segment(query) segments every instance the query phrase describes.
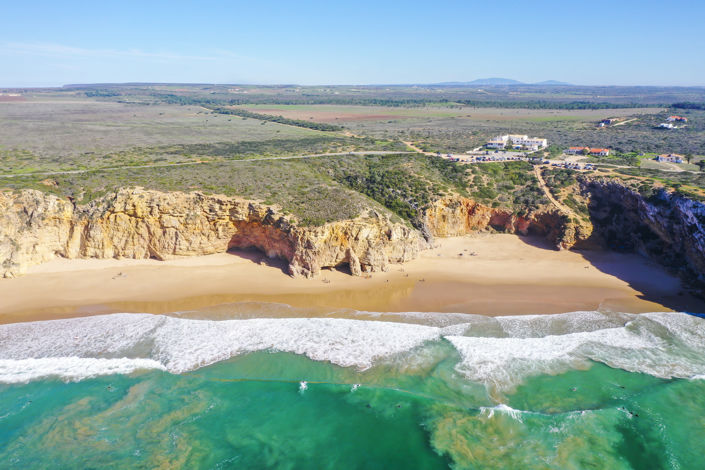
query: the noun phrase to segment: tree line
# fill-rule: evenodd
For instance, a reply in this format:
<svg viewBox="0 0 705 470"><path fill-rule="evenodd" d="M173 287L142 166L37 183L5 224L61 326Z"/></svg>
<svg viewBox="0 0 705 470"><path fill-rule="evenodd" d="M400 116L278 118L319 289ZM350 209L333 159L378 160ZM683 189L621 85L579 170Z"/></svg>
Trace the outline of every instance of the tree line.
<svg viewBox="0 0 705 470"><path fill-rule="evenodd" d="M249 118L272 122L299 127L322 131L339 131L343 129L341 126L302 120L285 118L286 117L257 113L242 109L237 108L207 107L216 113L230 115L236 115L245 118Z"/></svg>

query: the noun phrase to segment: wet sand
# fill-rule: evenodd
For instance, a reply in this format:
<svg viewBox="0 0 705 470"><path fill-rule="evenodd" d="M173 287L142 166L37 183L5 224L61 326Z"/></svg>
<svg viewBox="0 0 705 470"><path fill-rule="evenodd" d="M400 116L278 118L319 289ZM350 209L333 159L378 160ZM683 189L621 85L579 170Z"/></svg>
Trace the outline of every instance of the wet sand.
<svg viewBox="0 0 705 470"><path fill-rule="evenodd" d="M655 264L639 256L604 252L555 251L540 239L503 234L477 234L472 236L438 239L436 248L422 252L420 258L404 265L392 265L388 272L373 273L370 278L353 277L342 271L328 269L315 279L293 279L284 272L284 264L268 259L258 252L227 253L162 261L148 260L74 260L58 259L32 268L26 276L0 281L0 323L70 317L116 312L164 313L200 309L236 302L276 302L299 308L302 315L339 310L338 315L345 316L344 309L384 312L412 311L469 313L495 315L556 313L603 308L632 313L675 310L704 311L703 303L683 292L680 282Z"/></svg>

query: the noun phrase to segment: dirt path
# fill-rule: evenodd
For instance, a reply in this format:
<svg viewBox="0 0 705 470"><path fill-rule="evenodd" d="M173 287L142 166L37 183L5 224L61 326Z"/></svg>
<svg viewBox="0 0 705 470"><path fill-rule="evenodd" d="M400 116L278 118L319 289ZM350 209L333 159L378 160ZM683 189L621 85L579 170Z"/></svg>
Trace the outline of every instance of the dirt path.
<svg viewBox="0 0 705 470"><path fill-rule="evenodd" d="M163 164L130 165L113 167L109 167L81 170L74 170L47 172L38 172L15 174L0 174L0 178L10 178L26 176L46 176L68 174L79 174L92 172L111 171L116 171L128 169L156 168L205 164L212 163L243 163L256 161L275 160L288 160L297 159L320 158L332 156L357 155L380 155L414 153L413 152L397 151L356 151L352 152L344 152L317 154L276 157L266 157L237 160L215 161L202 160L190 162Z"/></svg>
<svg viewBox="0 0 705 470"><path fill-rule="evenodd" d="M612 127L614 127L626 124L630 122L632 122L638 120L638 118L635 118L620 122L619 122L613 125Z"/></svg>
<svg viewBox="0 0 705 470"><path fill-rule="evenodd" d="M426 152L415 146L413 143L405 141L402 141L405 145L414 151L420 153L427 155L434 155L434 153L432 152Z"/></svg>
<svg viewBox="0 0 705 470"><path fill-rule="evenodd" d="M545 182L541 173L542 166L534 166L534 172L538 180L539 185L544 192L549 201L553 204L560 210L574 218L579 219L579 218L572 209L559 202L552 194L549 189Z"/></svg>

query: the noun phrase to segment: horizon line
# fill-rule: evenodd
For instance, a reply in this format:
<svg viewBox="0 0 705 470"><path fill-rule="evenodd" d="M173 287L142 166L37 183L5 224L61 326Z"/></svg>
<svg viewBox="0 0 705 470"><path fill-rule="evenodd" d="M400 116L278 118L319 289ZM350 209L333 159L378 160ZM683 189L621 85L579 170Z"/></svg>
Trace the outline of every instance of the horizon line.
<svg viewBox="0 0 705 470"><path fill-rule="evenodd" d="M642 85L634 84L626 85L555 83L532 82L500 83L471 83L477 81L486 79L478 79L471 81L448 81L428 83L362 83L332 84L321 83L319 84L277 83L238 82L180 82L146 81L74 83L69 83L58 85L22 85L0 86L0 89L59 89L104 86L109 87L151 85L214 86L250 86L273 87L372 87L412 87L416 86L439 87L472 87L476 86L491 87L535 86L554 87L588 87L611 88L626 88L630 87L645 88L705 88L705 85Z"/></svg>

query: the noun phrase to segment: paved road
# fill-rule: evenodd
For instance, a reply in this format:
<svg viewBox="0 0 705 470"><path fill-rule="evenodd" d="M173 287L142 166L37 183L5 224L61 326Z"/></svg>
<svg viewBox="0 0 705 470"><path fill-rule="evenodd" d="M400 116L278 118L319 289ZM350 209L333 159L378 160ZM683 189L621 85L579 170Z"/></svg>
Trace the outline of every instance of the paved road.
<svg viewBox="0 0 705 470"><path fill-rule="evenodd" d="M37 172L18 174L0 174L0 178L8 178L37 175L46 176L69 174L78 174L92 172L116 171L128 169L156 168L205 164L210 163L244 163L256 161L275 160L283 160L300 159L317 158L333 156L358 155L380 155L414 153L415 152L395 151L356 151L352 152L344 152L302 155L278 157L265 157L236 160L200 161L160 164L132 165L89 169L46 172Z"/></svg>

